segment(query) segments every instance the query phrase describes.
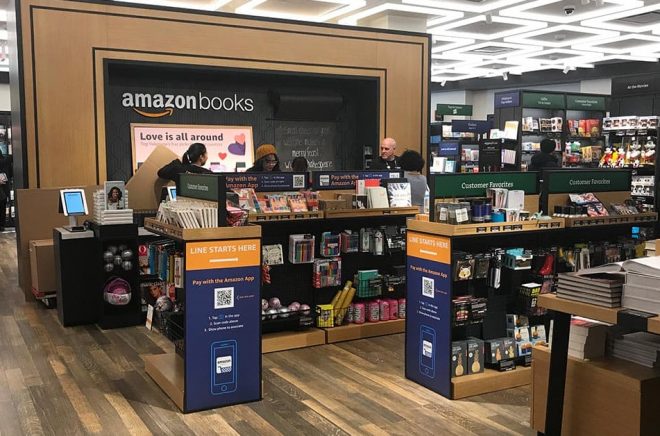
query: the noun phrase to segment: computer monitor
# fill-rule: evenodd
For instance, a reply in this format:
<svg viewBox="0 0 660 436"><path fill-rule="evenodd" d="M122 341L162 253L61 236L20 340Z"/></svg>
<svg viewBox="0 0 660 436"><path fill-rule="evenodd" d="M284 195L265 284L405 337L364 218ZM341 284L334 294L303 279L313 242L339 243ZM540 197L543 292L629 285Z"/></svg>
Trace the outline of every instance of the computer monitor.
<svg viewBox="0 0 660 436"><path fill-rule="evenodd" d="M80 231L84 230L84 227L78 226L75 219L76 216L83 216L88 215L88 209L84 189L65 189L60 191L60 200L63 214L69 217L69 226L64 227L70 231Z"/></svg>
<svg viewBox="0 0 660 436"><path fill-rule="evenodd" d="M168 200L171 201L176 201L176 187L174 186L168 186L167 188L167 192Z"/></svg>

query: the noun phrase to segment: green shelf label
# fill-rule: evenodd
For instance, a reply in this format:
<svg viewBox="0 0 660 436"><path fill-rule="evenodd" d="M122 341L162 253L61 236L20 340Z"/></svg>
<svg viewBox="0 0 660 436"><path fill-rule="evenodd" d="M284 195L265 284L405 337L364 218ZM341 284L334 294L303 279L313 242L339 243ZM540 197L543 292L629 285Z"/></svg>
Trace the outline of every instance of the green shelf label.
<svg viewBox="0 0 660 436"><path fill-rule="evenodd" d="M451 115L468 116L472 116L473 112L473 105L443 104L437 104L436 109L436 115Z"/></svg>
<svg viewBox="0 0 660 436"><path fill-rule="evenodd" d="M457 174L442 174L433 176L434 194L436 198L449 197L465 197L484 196L488 188L505 188L511 190L523 190L527 194L538 194L537 177L537 173L533 172L505 172L503 173L479 173Z"/></svg>
<svg viewBox="0 0 660 436"><path fill-rule="evenodd" d="M213 201L218 201L218 176L203 174L180 174L180 192L177 193L178 196L201 199Z"/></svg>
<svg viewBox="0 0 660 436"><path fill-rule="evenodd" d="M631 183L631 174L630 170L602 171L597 170L585 171L570 170L566 171L549 172L546 176L548 185L548 193L574 193L597 192L620 191L630 191Z"/></svg>
<svg viewBox="0 0 660 436"><path fill-rule="evenodd" d="M565 100L563 94L547 94L539 93L523 92L522 106L526 108L558 109L565 109Z"/></svg>
<svg viewBox="0 0 660 436"><path fill-rule="evenodd" d="M591 96L571 95L567 95L566 107L570 110L598 110L605 111L605 97L601 96Z"/></svg>

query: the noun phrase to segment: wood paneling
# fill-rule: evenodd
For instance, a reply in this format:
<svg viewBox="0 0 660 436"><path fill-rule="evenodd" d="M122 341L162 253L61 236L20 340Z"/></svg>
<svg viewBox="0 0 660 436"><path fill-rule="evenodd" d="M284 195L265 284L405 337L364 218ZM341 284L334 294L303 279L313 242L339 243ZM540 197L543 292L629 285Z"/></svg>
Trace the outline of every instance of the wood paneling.
<svg viewBox="0 0 660 436"><path fill-rule="evenodd" d="M429 38L425 35L394 33L251 19L236 16L201 14L61 0L25 0L20 3L22 26L22 49L24 53L25 114L24 127L27 134L27 150L30 187L50 187L64 185L95 184L106 179L103 109L102 61L107 58L208 65L235 66L265 70L375 77L381 78L380 136L392 136L405 148L419 150L425 155L428 116ZM63 171L63 165L75 170Z"/></svg>

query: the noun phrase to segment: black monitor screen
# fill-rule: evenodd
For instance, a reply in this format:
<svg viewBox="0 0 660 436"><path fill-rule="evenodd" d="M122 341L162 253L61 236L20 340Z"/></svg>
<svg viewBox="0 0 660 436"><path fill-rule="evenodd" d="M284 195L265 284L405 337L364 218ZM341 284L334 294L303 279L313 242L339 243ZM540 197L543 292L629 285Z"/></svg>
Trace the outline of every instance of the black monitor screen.
<svg viewBox="0 0 660 436"><path fill-rule="evenodd" d="M66 192L63 194L64 198L64 207L68 215L85 215L86 213L85 203L82 192L75 191L73 192Z"/></svg>

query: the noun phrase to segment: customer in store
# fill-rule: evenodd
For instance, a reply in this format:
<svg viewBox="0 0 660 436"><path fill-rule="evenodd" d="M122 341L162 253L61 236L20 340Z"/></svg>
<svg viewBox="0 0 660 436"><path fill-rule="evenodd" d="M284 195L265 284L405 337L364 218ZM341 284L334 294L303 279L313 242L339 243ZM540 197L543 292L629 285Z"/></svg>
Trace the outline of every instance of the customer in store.
<svg viewBox="0 0 660 436"><path fill-rule="evenodd" d="M426 178L421 172L424 166L425 162L421 155L417 152L412 150L406 150L399 158L399 160L401 167L404 171L404 176L410 184L411 188L411 200L413 206L419 206L420 212L424 212L424 202L426 194L429 189Z"/></svg>
<svg viewBox="0 0 660 436"><path fill-rule="evenodd" d="M369 169L376 170L393 170L401 168L398 158L395 154L397 144L393 138L384 138L381 143L380 148L380 153L379 157L373 159Z"/></svg>
<svg viewBox="0 0 660 436"><path fill-rule="evenodd" d="M165 179L176 181L177 174L188 173L207 174L213 171L203 167L208 158L206 146L201 143L193 143L183 155L181 160L176 159L163 167L158 171L158 176Z"/></svg>
<svg viewBox="0 0 660 436"><path fill-rule="evenodd" d="M556 147L556 143L553 139L545 138L540 142L540 151L538 152L532 157L530 165L528 168L529 171L539 171L545 168L558 168L560 167L558 159L553 153Z"/></svg>
<svg viewBox="0 0 660 436"><path fill-rule="evenodd" d="M295 172L307 172L309 167L308 162L306 158L301 156L297 156L299 157L294 158L291 164L292 171Z"/></svg>
<svg viewBox="0 0 660 436"><path fill-rule="evenodd" d="M6 219L7 205L10 197L11 189L10 183L13 176L12 159L10 155L4 155L0 149L0 231L5 231Z"/></svg>
<svg viewBox="0 0 660 436"><path fill-rule="evenodd" d="M277 155L275 146L271 144L262 144L256 149L255 156L254 165L245 172L280 172L279 160Z"/></svg>

